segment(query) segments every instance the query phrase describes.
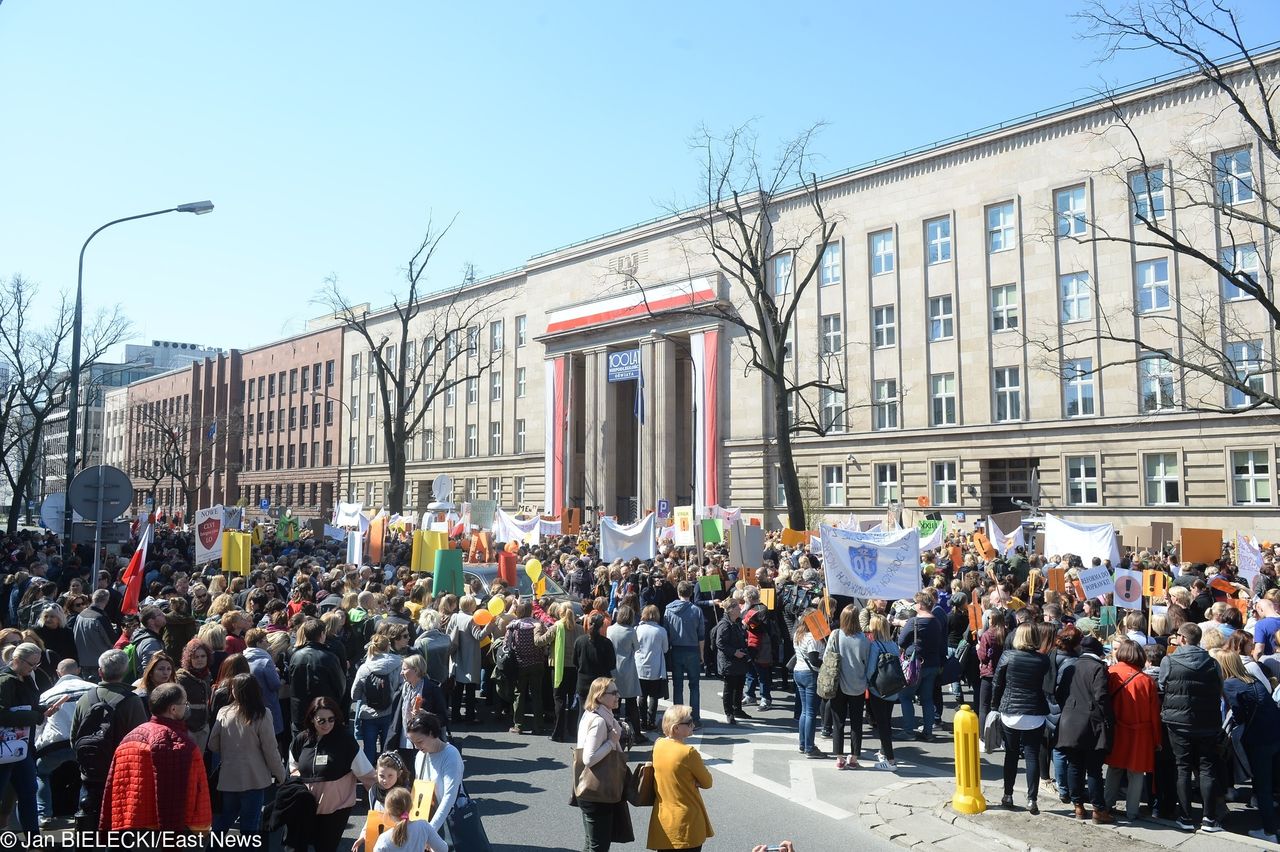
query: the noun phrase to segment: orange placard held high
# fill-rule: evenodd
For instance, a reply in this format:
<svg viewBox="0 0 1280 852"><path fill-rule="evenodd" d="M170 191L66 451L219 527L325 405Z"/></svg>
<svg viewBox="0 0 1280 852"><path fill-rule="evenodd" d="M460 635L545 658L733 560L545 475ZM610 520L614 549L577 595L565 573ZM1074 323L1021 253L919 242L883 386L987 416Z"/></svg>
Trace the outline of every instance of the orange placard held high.
<svg viewBox="0 0 1280 852"><path fill-rule="evenodd" d="M1148 569L1143 572L1143 595L1149 598L1158 598L1162 597L1167 593L1169 578L1163 571L1152 569Z"/></svg>
<svg viewBox="0 0 1280 852"><path fill-rule="evenodd" d="M820 610L813 610L804 617L804 622L809 629L812 636L817 640L825 639L831 632L825 615Z"/></svg>
<svg viewBox="0 0 1280 852"><path fill-rule="evenodd" d="M995 559L998 553L986 535L980 531L973 534L973 542L975 547L986 561L990 561Z"/></svg>
<svg viewBox="0 0 1280 852"><path fill-rule="evenodd" d="M1180 532L1181 544L1179 555L1183 563L1213 563L1222 557L1223 531L1219 529L1197 528L1183 527Z"/></svg>
<svg viewBox="0 0 1280 852"><path fill-rule="evenodd" d="M784 528L781 532L781 541L784 546L791 547L803 545L806 542L807 532L802 530L793 530L789 528Z"/></svg>
<svg viewBox="0 0 1280 852"><path fill-rule="evenodd" d="M963 552L961 547L953 545L949 548L949 552L954 573L958 574L963 563Z"/></svg>
<svg viewBox="0 0 1280 852"><path fill-rule="evenodd" d="M974 588L968 612L969 622L969 629L976 634L981 628L982 611L980 601L980 595L978 590Z"/></svg>
<svg viewBox="0 0 1280 852"><path fill-rule="evenodd" d="M1225 593L1230 596L1234 596L1238 590L1230 581L1223 577L1219 576L1213 578L1209 583L1209 587Z"/></svg>
<svg viewBox="0 0 1280 852"><path fill-rule="evenodd" d="M1238 597L1234 597L1227 600L1229 604L1239 611L1242 617L1247 620L1249 615L1249 601Z"/></svg>
<svg viewBox="0 0 1280 852"><path fill-rule="evenodd" d="M1065 594L1066 590L1066 569L1062 568L1050 568L1048 572L1048 588L1053 591L1059 594Z"/></svg>

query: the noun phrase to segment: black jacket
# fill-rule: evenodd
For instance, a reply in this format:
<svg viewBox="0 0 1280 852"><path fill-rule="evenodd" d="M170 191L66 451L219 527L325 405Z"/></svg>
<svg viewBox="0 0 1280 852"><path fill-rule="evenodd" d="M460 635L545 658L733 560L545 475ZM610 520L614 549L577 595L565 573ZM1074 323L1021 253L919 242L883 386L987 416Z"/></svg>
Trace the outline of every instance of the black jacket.
<svg viewBox="0 0 1280 852"><path fill-rule="evenodd" d="M1002 654L994 676L992 704L1000 713L1028 715L1048 715L1050 709L1045 692L1045 679L1050 667L1048 656L1034 651L1008 650Z"/></svg>
<svg viewBox="0 0 1280 852"><path fill-rule="evenodd" d="M713 639L717 654L717 660L719 671L722 676L745 676L747 672L747 645L746 634L740 622L732 622L727 617L722 619L712 631ZM739 658L735 654L736 650L744 652L744 657Z"/></svg>
<svg viewBox="0 0 1280 852"><path fill-rule="evenodd" d="M1114 723L1108 684L1108 668L1099 658L1091 654L1085 654L1078 657L1071 668L1068 688L1062 700L1062 710L1057 731L1057 748L1076 748L1094 751L1107 751L1111 748Z"/></svg>
<svg viewBox="0 0 1280 852"><path fill-rule="evenodd" d="M313 699L322 696L333 699L340 706L345 706L346 679L337 656L322 645L308 643L295 650L289 661L288 670L291 695L291 713L295 728L300 729L307 709Z"/></svg>
<svg viewBox="0 0 1280 852"><path fill-rule="evenodd" d="M1166 656L1161 663L1158 681L1163 697L1161 720L1166 724L1190 736L1209 736L1219 731L1222 724L1220 705L1223 688L1223 679L1217 662L1200 646L1183 645L1173 654Z"/></svg>
<svg viewBox="0 0 1280 852"><path fill-rule="evenodd" d="M573 649L573 660L577 673L576 691L580 694L586 694L593 680L599 677L611 677L616 667L616 655L613 642L603 635L593 636L586 634L578 638Z"/></svg>

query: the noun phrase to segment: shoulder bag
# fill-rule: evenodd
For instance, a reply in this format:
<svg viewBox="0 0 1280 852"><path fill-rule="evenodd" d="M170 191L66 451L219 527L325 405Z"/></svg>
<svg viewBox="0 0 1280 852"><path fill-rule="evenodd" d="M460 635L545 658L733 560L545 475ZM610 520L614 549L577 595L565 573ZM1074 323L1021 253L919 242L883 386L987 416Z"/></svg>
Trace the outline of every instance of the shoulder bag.
<svg viewBox="0 0 1280 852"><path fill-rule="evenodd" d="M825 653L816 680L816 693L822 700L829 700L833 698L839 689L840 659L838 648L839 644L839 635L842 631L837 630L830 635Z"/></svg>
<svg viewBox="0 0 1280 852"><path fill-rule="evenodd" d="M887 700L895 698L907 684L904 675L900 657L885 649L877 640L875 647L879 650L876 656L876 665L871 677L871 685L879 696Z"/></svg>
<svg viewBox="0 0 1280 852"><path fill-rule="evenodd" d="M904 686L912 686L919 682L922 665L920 659L918 639L919 616L914 617L912 643L910 647L904 649L901 653L901 667L905 682Z"/></svg>
<svg viewBox="0 0 1280 852"><path fill-rule="evenodd" d="M446 820L450 835L450 848L470 852L491 852L492 848L482 824L478 807L474 799L467 795L464 783L460 788L458 797Z"/></svg>
<svg viewBox="0 0 1280 852"><path fill-rule="evenodd" d="M656 797L656 786L653 763L645 762L637 765L628 775L627 790L627 801L632 805L638 807L649 807L654 805Z"/></svg>
<svg viewBox="0 0 1280 852"><path fill-rule="evenodd" d="M27 756L30 746L30 727L0 727L0 765L22 762ZM20 705L8 709L23 711L32 709L30 705Z"/></svg>

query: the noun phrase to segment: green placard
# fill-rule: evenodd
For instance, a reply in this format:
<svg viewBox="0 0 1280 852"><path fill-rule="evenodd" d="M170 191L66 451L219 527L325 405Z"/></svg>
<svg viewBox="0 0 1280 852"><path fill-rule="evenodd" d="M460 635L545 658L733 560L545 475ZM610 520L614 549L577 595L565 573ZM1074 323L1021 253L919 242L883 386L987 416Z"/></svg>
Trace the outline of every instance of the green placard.
<svg viewBox="0 0 1280 852"><path fill-rule="evenodd" d="M701 529L704 544L709 544L720 543L724 540L723 531L723 522L719 519L712 519L709 518L701 520Z"/></svg>
<svg viewBox="0 0 1280 852"><path fill-rule="evenodd" d="M433 595L437 596L450 593L461 596L464 590L463 575L463 554L461 550L450 549L436 551L435 557Z"/></svg>
<svg viewBox="0 0 1280 852"><path fill-rule="evenodd" d="M722 582L720 577L716 575L706 575L699 577L699 589L704 592L715 592L723 590Z"/></svg>
<svg viewBox="0 0 1280 852"><path fill-rule="evenodd" d="M1099 622L1099 627L1115 627L1117 623L1117 612L1115 606L1103 606L1100 611Z"/></svg>

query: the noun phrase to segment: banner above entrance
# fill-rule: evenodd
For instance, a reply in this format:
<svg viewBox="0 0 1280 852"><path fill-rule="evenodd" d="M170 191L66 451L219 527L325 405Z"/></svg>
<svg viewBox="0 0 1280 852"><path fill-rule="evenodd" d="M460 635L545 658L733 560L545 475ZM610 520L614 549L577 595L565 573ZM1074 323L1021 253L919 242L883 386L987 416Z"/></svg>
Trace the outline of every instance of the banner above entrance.
<svg viewBox="0 0 1280 852"><path fill-rule="evenodd" d="M590 327L713 302L719 297L715 276L705 276L678 282L652 286L633 286L619 293L589 302L547 311L547 334L554 334L582 330Z"/></svg>
<svg viewBox="0 0 1280 852"><path fill-rule="evenodd" d="M607 381L611 383L637 380L641 374L641 365L638 346L637 348L619 351L609 352L607 358L608 371Z"/></svg>

